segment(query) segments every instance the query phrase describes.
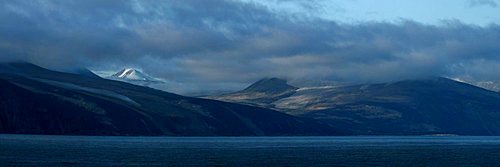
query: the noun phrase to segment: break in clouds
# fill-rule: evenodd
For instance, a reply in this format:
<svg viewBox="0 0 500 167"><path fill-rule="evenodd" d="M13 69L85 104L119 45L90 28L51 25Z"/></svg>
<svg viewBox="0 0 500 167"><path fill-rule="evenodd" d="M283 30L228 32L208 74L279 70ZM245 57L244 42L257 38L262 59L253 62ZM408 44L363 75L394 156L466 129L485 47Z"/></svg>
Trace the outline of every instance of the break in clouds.
<svg viewBox="0 0 500 167"><path fill-rule="evenodd" d="M298 13L273 10L263 5L251 2L208 0L139 1L99 0L73 1L66 0L44 1L14 1L0 0L0 58L4 61L24 60L50 68L65 69L79 67L86 67L96 70L118 70L124 67L136 67L151 75L192 88L206 89L211 86L232 88L237 87L264 77L283 77L294 81L319 79L343 82L377 82L433 76L442 76L479 81L500 81L500 25L483 26L469 25L453 20L444 21L438 25L423 24L409 20L402 20L396 23L383 22L341 23ZM477 4L484 1L473 1Z"/></svg>

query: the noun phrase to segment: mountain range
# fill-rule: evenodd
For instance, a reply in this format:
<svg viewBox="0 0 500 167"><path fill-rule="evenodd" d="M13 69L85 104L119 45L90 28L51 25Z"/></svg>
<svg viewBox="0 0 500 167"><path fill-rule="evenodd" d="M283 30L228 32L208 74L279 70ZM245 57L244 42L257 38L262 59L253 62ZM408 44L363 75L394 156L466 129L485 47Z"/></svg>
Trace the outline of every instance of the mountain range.
<svg viewBox="0 0 500 167"><path fill-rule="evenodd" d="M328 125L320 123L308 118L297 117L269 109L206 99L187 97L129 83L96 77L87 73L69 73L53 71L26 62L0 63L0 128L0 133L33 134L95 135L140 135L199 136L249 136L308 135L338 135L343 134Z"/></svg>
<svg viewBox="0 0 500 167"><path fill-rule="evenodd" d="M386 83L339 86L330 86L297 88L288 84L283 80L276 78L270 78L258 81L242 91L216 96L206 97L213 99L263 107L300 117L311 118L339 129L343 129L344 133L360 135L417 135L440 134L473 135L500 135L500 93L495 92L464 83L441 77L429 77L427 78Z"/></svg>
<svg viewBox="0 0 500 167"><path fill-rule="evenodd" d="M60 72L47 69L25 62L0 63L0 133L33 134L96 135L129 135L152 136L162 135L175 136L253 136L314 135L425 135L442 134L465 135L500 135L500 93L442 77L432 77L383 83L309 87L299 87L288 84L287 80L276 78L267 78L260 80L240 91L201 98L188 97L121 81L102 78L85 69L80 69L69 72ZM114 77L140 81L155 80L133 69L119 71Z"/></svg>

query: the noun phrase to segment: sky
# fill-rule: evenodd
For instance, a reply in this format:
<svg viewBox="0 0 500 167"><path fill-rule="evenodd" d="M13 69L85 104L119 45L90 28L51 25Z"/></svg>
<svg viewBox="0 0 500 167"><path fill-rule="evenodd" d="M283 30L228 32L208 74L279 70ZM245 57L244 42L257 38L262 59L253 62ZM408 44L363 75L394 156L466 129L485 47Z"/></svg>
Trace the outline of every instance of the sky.
<svg viewBox="0 0 500 167"><path fill-rule="evenodd" d="M498 0L426 0L412 1L390 0L231 0L87 0L83 1L73 0L0 0L0 61L27 61L52 69L67 69L84 67L101 72L114 72L126 67L137 68L152 76L167 80L166 90L182 94L191 92L217 90L238 90L263 77L281 77L296 83L314 80L356 83L386 82L432 76L442 76L473 81L500 81L498 70L500 63L500 9Z"/></svg>
<svg viewBox="0 0 500 167"><path fill-rule="evenodd" d="M412 1L406 0L402 1L394 0L312 0L308 1L292 0L245 0L245 2L255 2L260 3L273 10L282 11L292 11L297 13L316 16L324 19L344 23L348 23L381 22L389 22L396 23L401 20L410 20L426 24L440 25L444 21L457 20L465 24L471 24L485 26L494 23L500 22L500 11L498 7L499 1L491 0L416 0Z"/></svg>

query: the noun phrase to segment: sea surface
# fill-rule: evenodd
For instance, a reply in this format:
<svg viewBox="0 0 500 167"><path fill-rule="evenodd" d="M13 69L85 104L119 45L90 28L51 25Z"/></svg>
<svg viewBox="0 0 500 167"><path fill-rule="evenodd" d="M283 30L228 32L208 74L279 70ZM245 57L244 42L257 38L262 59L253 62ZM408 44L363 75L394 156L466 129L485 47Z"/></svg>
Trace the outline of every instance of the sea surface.
<svg viewBox="0 0 500 167"><path fill-rule="evenodd" d="M410 136L406 137L394 136L384 136L370 137L366 136L346 137L105 137L71 136L15 135L0 135L0 166L144 166L500 166L500 137L428 136Z"/></svg>

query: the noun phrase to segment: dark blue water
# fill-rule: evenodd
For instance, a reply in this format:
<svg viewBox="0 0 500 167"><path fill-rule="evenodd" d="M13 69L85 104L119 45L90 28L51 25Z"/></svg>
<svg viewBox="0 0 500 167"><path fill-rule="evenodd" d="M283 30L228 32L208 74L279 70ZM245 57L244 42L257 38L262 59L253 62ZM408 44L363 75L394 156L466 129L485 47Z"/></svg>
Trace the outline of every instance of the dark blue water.
<svg viewBox="0 0 500 167"><path fill-rule="evenodd" d="M388 136L384 137L98 137L64 136L4 135L0 135L0 166L154 166L500 166L500 137L433 137L429 136L401 137Z"/></svg>

